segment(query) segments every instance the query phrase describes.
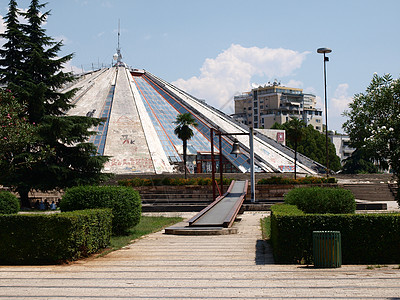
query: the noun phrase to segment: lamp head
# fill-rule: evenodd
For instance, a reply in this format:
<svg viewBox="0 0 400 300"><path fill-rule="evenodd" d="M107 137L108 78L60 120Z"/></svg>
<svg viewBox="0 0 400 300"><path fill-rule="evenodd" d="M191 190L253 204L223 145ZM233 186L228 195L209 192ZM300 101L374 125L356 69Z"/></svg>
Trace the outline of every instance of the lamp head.
<svg viewBox="0 0 400 300"><path fill-rule="evenodd" d="M325 54L330 53L333 51L329 48L318 48L317 51L317 53L323 53Z"/></svg>
<svg viewBox="0 0 400 300"><path fill-rule="evenodd" d="M231 150L230 154L235 154L237 158L238 153L239 154L241 154L239 143L237 139L235 139L232 147L232 152Z"/></svg>

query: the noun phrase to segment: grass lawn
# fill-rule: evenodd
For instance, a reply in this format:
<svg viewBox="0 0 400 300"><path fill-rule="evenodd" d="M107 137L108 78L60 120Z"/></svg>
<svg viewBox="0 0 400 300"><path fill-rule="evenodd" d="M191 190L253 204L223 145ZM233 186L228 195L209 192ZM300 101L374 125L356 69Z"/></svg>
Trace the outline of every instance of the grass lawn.
<svg viewBox="0 0 400 300"><path fill-rule="evenodd" d="M260 220L262 233L262 237L264 240L268 240L270 239L271 231L271 217L265 217Z"/></svg>
<svg viewBox="0 0 400 300"><path fill-rule="evenodd" d="M106 251L100 255L104 255L113 251L120 249L129 244L133 240L137 239L145 235L162 230L164 228L174 224L182 221L184 219L180 217L156 217L142 216L140 223L136 226L128 230L128 235L120 236L112 236L111 239L110 245Z"/></svg>

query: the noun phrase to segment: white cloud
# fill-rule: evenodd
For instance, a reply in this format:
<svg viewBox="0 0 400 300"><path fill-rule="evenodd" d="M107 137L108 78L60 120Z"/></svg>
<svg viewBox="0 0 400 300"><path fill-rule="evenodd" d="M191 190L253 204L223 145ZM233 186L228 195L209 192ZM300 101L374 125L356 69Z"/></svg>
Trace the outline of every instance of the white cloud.
<svg viewBox="0 0 400 300"><path fill-rule="evenodd" d="M322 97L320 96L316 96L316 108L324 110L324 101ZM315 93L314 94L315 96Z"/></svg>
<svg viewBox="0 0 400 300"><path fill-rule="evenodd" d="M0 15L1 20L0 21L0 33L4 33L6 28L5 25L3 17L4 19L4 17Z"/></svg>
<svg viewBox="0 0 400 300"><path fill-rule="evenodd" d="M76 0L74 1L83 6L84 6L88 5L88 1L84 0L85 1L78 0Z"/></svg>
<svg viewBox="0 0 400 300"><path fill-rule="evenodd" d="M109 8L113 8L114 7L112 3L109 1L103 1L101 5L103 6L101 7Z"/></svg>
<svg viewBox="0 0 400 300"><path fill-rule="evenodd" d="M72 43L71 42L66 36L62 35L54 37L54 40L58 42L61 41L62 41L64 46L65 45Z"/></svg>
<svg viewBox="0 0 400 300"><path fill-rule="evenodd" d="M82 68L80 68L71 64L71 61L69 61L63 65L62 71L65 72L73 72L75 74L81 74L82 72Z"/></svg>
<svg viewBox="0 0 400 300"><path fill-rule="evenodd" d="M332 129L339 131L343 131L341 128L343 123L345 122L346 118L341 115L348 108L348 104L353 101L353 97L348 95L349 84L343 83L338 85L334 93L333 97L328 97L328 122Z"/></svg>
<svg viewBox="0 0 400 300"><path fill-rule="evenodd" d="M353 97L348 95L348 91L349 85L346 83L342 83L344 84L339 84L335 91L334 96L331 100L331 104L332 108L341 112L348 108L348 104L352 102L353 101Z"/></svg>
<svg viewBox="0 0 400 300"><path fill-rule="evenodd" d="M298 80L294 80L292 79L287 82L289 83L283 83L284 86L296 88L302 88L303 86L303 82Z"/></svg>
<svg viewBox="0 0 400 300"><path fill-rule="evenodd" d="M253 76L264 76L268 80L292 75L295 70L300 68L308 52L299 53L293 50L280 48L276 49L252 47L248 48L233 43L229 48L221 53L215 58L207 58L200 70L200 76L194 76L188 79L179 79L172 83L184 90L197 97L204 99L211 105L217 108L225 108L229 104L226 110L228 113L233 112L233 95L247 91L251 89L251 80Z"/></svg>
<svg viewBox="0 0 400 300"><path fill-rule="evenodd" d="M0 33L3 34L5 32L6 28L4 21L3 16L0 15ZM6 42L6 40L4 38L0 38L0 49Z"/></svg>

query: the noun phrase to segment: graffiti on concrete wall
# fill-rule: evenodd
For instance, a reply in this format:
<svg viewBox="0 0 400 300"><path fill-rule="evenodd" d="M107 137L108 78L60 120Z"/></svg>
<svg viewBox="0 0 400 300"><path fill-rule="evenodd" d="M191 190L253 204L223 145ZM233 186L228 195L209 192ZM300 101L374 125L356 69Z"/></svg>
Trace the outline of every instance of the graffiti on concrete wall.
<svg viewBox="0 0 400 300"><path fill-rule="evenodd" d="M126 158L122 159L116 158L111 158L105 165L105 169L112 171L117 170L124 170L132 172L147 172L154 171L153 164L152 160L149 158Z"/></svg>
<svg viewBox="0 0 400 300"><path fill-rule="evenodd" d="M283 172L294 172L294 165L282 165L278 166L279 170Z"/></svg>
<svg viewBox="0 0 400 300"><path fill-rule="evenodd" d="M123 145L125 144L130 145L131 145L135 144L135 140L128 135L126 134L122 134L120 140L121 140Z"/></svg>

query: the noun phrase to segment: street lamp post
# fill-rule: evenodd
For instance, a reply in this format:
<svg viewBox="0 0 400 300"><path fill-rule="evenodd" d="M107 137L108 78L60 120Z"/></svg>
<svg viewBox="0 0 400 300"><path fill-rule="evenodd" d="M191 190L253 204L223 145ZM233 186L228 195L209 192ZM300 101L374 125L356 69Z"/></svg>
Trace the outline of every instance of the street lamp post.
<svg viewBox="0 0 400 300"><path fill-rule="evenodd" d="M318 48L316 53L322 53L324 56L324 86L325 106L325 117L326 129L325 127L326 133L326 176L329 177L329 161L328 142L328 119L327 100L327 91L326 72L326 62L329 61L329 57L325 55L332 52L332 50L328 48Z"/></svg>

